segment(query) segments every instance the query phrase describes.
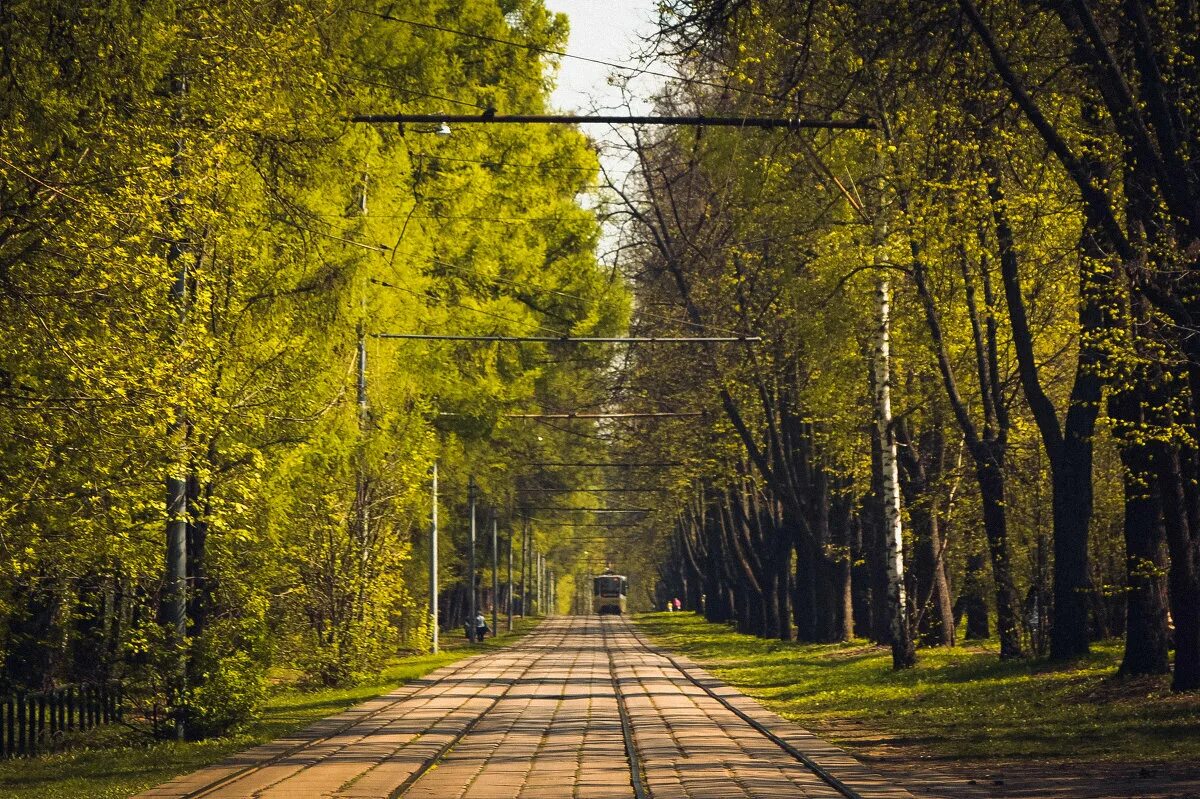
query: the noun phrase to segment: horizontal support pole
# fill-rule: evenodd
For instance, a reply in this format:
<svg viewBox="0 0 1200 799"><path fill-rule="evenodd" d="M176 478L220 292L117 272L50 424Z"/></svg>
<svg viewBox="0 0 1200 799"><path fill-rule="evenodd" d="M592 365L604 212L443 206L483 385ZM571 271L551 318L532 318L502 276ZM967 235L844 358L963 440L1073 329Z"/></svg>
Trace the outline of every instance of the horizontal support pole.
<svg viewBox="0 0 1200 799"><path fill-rule="evenodd" d="M663 488L627 488L623 487L603 488L580 488L568 487L554 488L536 487L520 489L524 493L605 493L654 493L663 492L667 490Z"/></svg>
<svg viewBox="0 0 1200 799"><path fill-rule="evenodd" d="M557 343L640 344L731 343L753 343L762 342L760 336L691 337L591 337L569 336L520 336L382 333L371 334L373 338L407 340L484 342L485 343Z"/></svg>
<svg viewBox="0 0 1200 799"><path fill-rule="evenodd" d="M683 465L682 462L536 462L528 465L536 467L611 467L615 468L636 467L666 467Z"/></svg>
<svg viewBox="0 0 1200 799"><path fill-rule="evenodd" d="M702 416L703 412L696 411L694 412L628 412L600 413L580 412L558 413L522 413L504 414L505 418L528 419L596 419L619 418L646 418L697 417Z"/></svg>
<svg viewBox="0 0 1200 799"><path fill-rule="evenodd" d="M597 508L553 507L546 506L523 507L522 511L567 511L597 513L619 514L624 513L644 513L652 511L648 508L613 509Z"/></svg>
<svg viewBox="0 0 1200 799"><path fill-rule="evenodd" d="M530 519L539 526L591 528L603 528L607 529L626 528L635 528L642 526L639 524L633 523L615 524L593 523L580 523L549 521Z"/></svg>
<svg viewBox="0 0 1200 799"><path fill-rule="evenodd" d="M365 114L347 116L345 120L354 123L377 124L562 124L569 125L592 124L616 124L697 127L723 127L796 130L811 129L870 130L876 127L866 116L853 120L839 120L774 117L737 117L694 115L685 116L572 114L568 115L524 114L504 115L486 112L482 114Z"/></svg>

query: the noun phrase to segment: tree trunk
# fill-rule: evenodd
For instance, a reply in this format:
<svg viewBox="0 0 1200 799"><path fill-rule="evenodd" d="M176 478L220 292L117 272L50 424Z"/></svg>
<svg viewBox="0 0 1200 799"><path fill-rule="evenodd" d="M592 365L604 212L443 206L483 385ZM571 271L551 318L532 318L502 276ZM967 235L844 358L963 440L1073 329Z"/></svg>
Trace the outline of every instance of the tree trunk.
<svg viewBox="0 0 1200 799"><path fill-rule="evenodd" d="M797 639L806 642L818 641L816 619L816 597L815 558L812 543L805 538L797 538L796 545L795 591L793 603L793 613L797 630Z"/></svg>
<svg viewBox="0 0 1200 799"><path fill-rule="evenodd" d="M790 591L792 545L784 531L778 531L776 535L776 549L772 564L773 580L773 592L776 604L776 635L780 640L789 641L793 639L793 630L791 608L791 589Z"/></svg>
<svg viewBox="0 0 1200 799"><path fill-rule="evenodd" d="M853 514L853 526L851 532L850 587L851 591L852 635L857 637L871 638L871 573L866 561L867 555L864 545L864 539L867 534L863 520L864 510L860 505Z"/></svg>
<svg viewBox="0 0 1200 799"><path fill-rule="evenodd" d="M1166 534L1171 561L1168 583L1171 613L1175 626L1174 638L1175 656L1172 690L1185 691L1200 689L1200 570L1200 538L1194 536L1192 530L1192 514L1188 513L1188 498L1184 482L1187 477L1184 472L1181 454L1177 451L1172 451L1160 470L1160 482Z"/></svg>
<svg viewBox="0 0 1200 799"><path fill-rule="evenodd" d="M878 272L875 289L876 335L874 354L875 378L875 417L881 445L882 494L888 587L887 602L894 670L908 668L915 664L915 654L909 629L904 580L905 580L897 451L892 415L890 389L890 285L886 274L882 269Z"/></svg>
<svg viewBox="0 0 1200 799"><path fill-rule="evenodd" d="M1056 660L1070 659L1089 652L1089 595L1092 589L1089 565L1089 529L1093 506L1092 483L1092 447L1089 431L1087 441L1068 431L1063 443L1063 453L1052 466L1054 529L1054 556L1053 619L1050 657Z"/></svg>
<svg viewBox="0 0 1200 799"><path fill-rule="evenodd" d="M1004 472L999 466L995 452L985 451L976 456L976 475L980 488L985 530L991 562L995 588L998 632L1002 659L1017 658L1023 656L1017 615L1019 604L1013 581L1007 541Z"/></svg>
<svg viewBox="0 0 1200 799"><path fill-rule="evenodd" d="M881 644L890 644L892 639L890 623L888 617L888 579L886 551L883 479L882 464L883 460L881 437L878 424L873 424L871 428L872 462L872 491L865 503L863 518L863 546L865 566L869 573L869 639ZM875 392L874 368L872 364L871 375L871 391Z"/></svg>
<svg viewBox="0 0 1200 799"><path fill-rule="evenodd" d="M835 641L847 641L854 636L854 615L852 569L852 547L854 519L849 499L842 492L834 499L831 517L831 535L835 551L833 581L834 589L833 600Z"/></svg>
<svg viewBox="0 0 1200 799"><path fill-rule="evenodd" d="M1169 634L1167 620L1167 596L1165 576L1167 572L1166 535L1161 504L1161 488L1155 476L1155 456L1161 459L1165 452L1165 445L1146 442L1143 438L1147 417L1147 404L1160 404L1162 399L1152 389L1143 372L1135 373L1132 385L1113 393L1109 402L1109 414L1121 444L1120 454L1123 467L1124 512L1123 527L1125 551L1126 592L1125 601L1125 649L1119 672L1122 676L1169 673Z"/></svg>
<svg viewBox="0 0 1200 799"><path fill-rule="evenodd" d="M965 619L965 640L981 640L990 637L990 628L984 582L985 557L982 553L972 552L967 558L962 590L958 602L958 607Z"/></svg>

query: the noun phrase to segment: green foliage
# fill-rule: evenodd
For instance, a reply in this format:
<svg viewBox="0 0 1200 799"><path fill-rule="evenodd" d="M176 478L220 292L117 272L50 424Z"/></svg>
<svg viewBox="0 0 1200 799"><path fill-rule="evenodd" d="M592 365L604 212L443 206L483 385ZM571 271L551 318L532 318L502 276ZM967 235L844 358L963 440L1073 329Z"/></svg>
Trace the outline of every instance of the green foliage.
<svg viewBox="0 0 1200 799"><path fill-rule="evenodd" d="M504 506L518 470L511 457L538 445L552 454L565 440L542 441L503 414L571 400L598 365L555 364L539 348L405 344L370 337L377 332L613 333L625 322L625 290L595 264L598 220L575 202L594 185L597 159L580 132L567 129L460 131L445 139L420 129L347 125L348 112L496 106L509 113L544 110L552 72L539 53L385 20L381 13L552 47L563 44L566 23L535 2L360 3L353 9L320 0L271 7L237 0L198 5L97 3L8 3L0 11L0 328L0 654L8 681L31 686L100 678L125 679L149 721L186 706L196 736L244 726L261 704L264 674L274 665L302 666L316 685L348 685L371 677L397 650L422 648L430 641L424 564L430 465L444 460L443 496L463 497L466 475L475 471L493 505ZM170 472L189 474L189 638L178 650L158 628L163 584L164 477ZM442 539L443 584L459 580L461 527L452 521ZM359 330L366 336L367 411L355 403ZM187 690L167 679L181 654L187 661Z"/></svg>
<svg viewBox="0 0 1200 799"><path fill-rule="evenodd" d="M288 674L278 670L272 677L273 687L255 717L232 733L199 741L152 741L137 732L122 728L98 728L85 742L67 752L33 759L17 759L0 762L0 791L6 799L122 799L180 775L221 760L247 748L293 734L309 724L391 690L478 651L457 641L450 641L439 654L410 655L391 659L380 672L357 686L316 690L300 690ZM508 645L534 627L533 620L518 620L514 633L487 640L482 646L485 650Z"/></svg>
<svg viewBox="0 0 1200 799"><path fill-rule="evenodd" d="M262 655L243 649L230 652L225 648L237 637L222 634L221 630L206 631L206 639L192 640L190 671L196 678L196 687L189 691L185 701L187 709L188 735L196 740L241 729L257 718L266 697L267 677Z"/></svg>

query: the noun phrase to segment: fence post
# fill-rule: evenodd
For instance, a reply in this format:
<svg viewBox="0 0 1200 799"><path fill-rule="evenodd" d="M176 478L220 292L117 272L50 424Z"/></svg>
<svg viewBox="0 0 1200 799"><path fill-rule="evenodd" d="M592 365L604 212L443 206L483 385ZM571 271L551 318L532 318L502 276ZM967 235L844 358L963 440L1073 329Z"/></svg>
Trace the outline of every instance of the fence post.
<svg viewBox="0 0 1200 799"><path fill-rule="evenodd" d="M39 695L38 704L37 736L40 747L47 743L46 732L47 693L44 691Z"/></svg>
<svg viewBox="0 0 1200 799"><path fill-rule="evenodd" d="M76 729L76 696L74 686L67 687L66 720L65 730L72 731Z"/></svg>
<svg viewBox="0 0 1200 799"><path fill-rule="evenodd" d="M25 694L22 692L17 694L17 717L18 739L18 752L23 755L27 753L27 732L26 703Z"/></svg>
<svg viewBox="0 0 1200 799"><path fill-rule="evenodd" d="M39 743L37 735L36 718L37 701L35 696L29 696L27 703L28 735L29 754L36 754L39 748Z"/></svg>

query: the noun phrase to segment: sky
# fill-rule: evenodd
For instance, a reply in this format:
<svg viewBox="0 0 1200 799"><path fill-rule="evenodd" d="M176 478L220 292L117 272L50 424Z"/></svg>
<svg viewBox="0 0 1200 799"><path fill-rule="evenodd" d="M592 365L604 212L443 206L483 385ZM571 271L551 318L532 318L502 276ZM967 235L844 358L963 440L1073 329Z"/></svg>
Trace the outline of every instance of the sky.
<svg viewBox="0 0 1200 799"><path fill-rule="evenodd" d="M670 73L669 65L647 63L636 57L646 49L644 38L655 29L657 20L655 0L543 0L549 10L568 15L570 22L570 36L566 52L571 55ZM631 76L627 87L634 99L627 108L622 106L622 93L607 80L612 73L629 75L613 68L572 58L561 58L556 89L551 98L555 110L566 113L585 113L589 112L646 114L652 111L649 100L663 83L661 78L645 75ZM624 148L614 147L619 141L611 125L583 125L583 131L599 145L600 158L607 175L617 184L624 183L636 162ZM601 250L601 260L610 260L604 253L615 253L620 234L615 222L605 222Z"/></svg>
<svg viewBox="0 0 1200 799"><path fill-rule="evenodd" d="M645 47L641 39L654 29L656 17L655 0L544 0L548 9L568 15L570 22L569 54L624 64L636 65L632 58ZM557 88L551 101L562 112L583 112L598 108L610 108L620 103L620 93L606 82L612 68L569 58L561 59ZM652 94L657 84L656 78L643 76L636 79L631 86L641 98ZM644 101L634 108L635 113L647 110ZM589 131L594 137L601 133L599 127Z"/></svg>

